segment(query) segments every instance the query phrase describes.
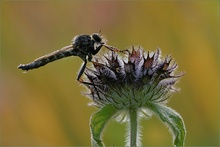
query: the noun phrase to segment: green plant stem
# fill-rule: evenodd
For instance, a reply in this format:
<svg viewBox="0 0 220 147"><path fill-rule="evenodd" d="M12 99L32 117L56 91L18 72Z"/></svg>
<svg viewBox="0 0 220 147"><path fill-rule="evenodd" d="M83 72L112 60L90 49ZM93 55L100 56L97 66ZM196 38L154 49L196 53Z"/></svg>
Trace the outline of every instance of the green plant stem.
<svg viewBox="0 0 220 147"><path fill-rule="evenodd" d="M137 110L135 109L130 109L129 113L130 117L130 146L132 147L136 147L137 145L137 135L138 131L137 129L138 125L137 116Z"/></svg>

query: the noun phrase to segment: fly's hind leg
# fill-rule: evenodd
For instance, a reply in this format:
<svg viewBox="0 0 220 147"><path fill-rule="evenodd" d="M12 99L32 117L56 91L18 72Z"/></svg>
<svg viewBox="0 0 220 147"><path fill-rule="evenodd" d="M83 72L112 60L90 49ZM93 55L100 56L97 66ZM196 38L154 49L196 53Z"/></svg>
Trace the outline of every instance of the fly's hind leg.
<svg viewBox="0 0 220 147"><path fill-rule="evenodd" d="M85 69L87 64L87 60L86 59L82 59L84 60L84 63L78 74L77 79L77 80L81 82L80 78L82 75Z"/></svg>
<svg viewBox="0 0 220 147"><path fill-rule="evenodd" d="M79 81L78 79L79 82L86 85L90 85L94 87L94 88L97 93L96 93L99 99L101 99L99 92L99 91L96 86L98 86L92 81L94 80L90 81L93 83L83 81L81 78Z"/></svg>
<svg viewBox="0 0 220 147"><path fill-rule="evenodd" d="M84 61L84 63L82 67L79 72L78 77L77 75L77 80L81 83L88 85L90 85L94 86L95 89L97 93L98 98L101 99L97 88L93 81L91 82L93 83L86 82L82 80L84 79L81 79L81 77L85 70L87 64L87 60L86 57L81 59L85 60ZM90 60L91 62L91 57L93 56L88 56L88 60Z"/></svg>
<svg viewBox="0 0 220 147"><path fill-rule="evenodd" d="M98 98L101 99L99 93L99 92L96 86L98 85L95 85L93 81L92 82L92 83L87 82L83 81L84 80L80 78L82 75L85 69L87 63L86 59L85 61L82 68L81 69L78 75L77 80L81 83L86 85L90 85L94 87L97 93Z"/></svg>

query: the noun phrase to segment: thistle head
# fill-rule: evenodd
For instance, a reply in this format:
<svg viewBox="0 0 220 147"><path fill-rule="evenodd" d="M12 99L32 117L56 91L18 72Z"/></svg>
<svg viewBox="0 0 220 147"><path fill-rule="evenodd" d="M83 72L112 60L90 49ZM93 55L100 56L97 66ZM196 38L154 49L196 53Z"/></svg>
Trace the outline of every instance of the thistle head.
<svg viewBox="0 0 220 147"><path fill-rule="evenodd" d="M175 90L174 85L183 74L184 73L176 74L177 64L172 60L171 56L161 57L161 52L159 48L154 52L144 52L140 46L136 48L132 47L131 51L128 51L128 54L118 54L118 52L112 52L101 57L96 57L95 61L92 62L93 66L85 70L85 74L87 77L82 80L83 83L90 91L88 95L93 100L92 104L100 108L100 110L92 115L90 122L92 141L93 146L102 146L104 145L101 138L101 134L104 127L110 118L117 114L120 121L126 120L129 124L129 135L126 141L126 146L141 146L140 137L140 131L138 120L144 116L151 116L151 114L155 114L164 122L171 132L173 137L173 145L178 146L183 146L186 132L185 126L183 120L179 114L172 109L164 105ZM126 113L117 113L122 111Z"/></svg>
<svg viewBox="0 0 220 147"><path fill-rule="evenodd" d="M85 73L87 77L86 79L83 79L85 86L89 88L90 94L87 95L93 99L93 104L98 107L102 107L106 105L111 104L116 108L121 110L128 109L138 109L147 103L166 103L171 94L177 90L173 87L177 81L184 73L176 74L174 73L178 66L172 59L171 56L166 56L165 58L161 58L161 52L159 48L154 52L144 52L140 46L136 48L132 47L131 51L124 58L116 52L111 52L102 57L97 57L93 64L93 68L87 68Z"/></svg>

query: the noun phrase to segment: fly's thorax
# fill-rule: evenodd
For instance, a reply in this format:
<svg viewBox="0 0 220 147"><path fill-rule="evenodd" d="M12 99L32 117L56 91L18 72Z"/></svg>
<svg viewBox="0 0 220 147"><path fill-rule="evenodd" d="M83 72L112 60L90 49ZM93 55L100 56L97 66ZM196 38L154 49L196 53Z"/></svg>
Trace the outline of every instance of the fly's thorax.
<svg viewBox="0 0 220 147"><path fill-rule="evenodd" d="M74 38L72 42L72 43L74 47L74 49L76 49L83 52L88 53L92 51L93 49L94 51L94 43L95 43L90 36L91 35L79 35L75 37Z"/></svg>
<svg viewBox="0 0 220 147"><path fill-rule="evenodd" d="M90 52L88 51L93 50L101 45L106 43L106 39L101 36L100 34L96 33L95 33L91 35L87 35L83 34L84 35L79 35L73 38L72 43L74 45L75 49L81 50L86 52Z"/></svg>

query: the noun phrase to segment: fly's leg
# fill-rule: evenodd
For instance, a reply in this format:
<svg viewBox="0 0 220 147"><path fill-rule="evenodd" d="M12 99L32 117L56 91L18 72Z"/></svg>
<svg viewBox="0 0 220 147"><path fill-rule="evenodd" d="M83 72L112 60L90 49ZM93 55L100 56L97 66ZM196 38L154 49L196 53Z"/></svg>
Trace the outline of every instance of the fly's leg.
<svg viewBox="0 0 220 147"><path fill-rule="evenodd" d="M94 86L95 90L97 91L97 95L99 99L101 99L97 88L96 87L96 86L93 81L92 79L92 83L82 81L84 80L82 79L81 78L81 77L85 70L87 63L86 55L85 57L81 57L84 61L84 63L82 67L79 72L78 77L77 75L77 80L81 83L88 85L90 85ZM92 56L90 53L88 56L88 60L91 61L92 57Z"/></svg>
<svg viewBox="0 0 220 147"><path fill-rule="evenodd" d="M86 59L82 59L84 60L84 63L78 74L77 79L77 80L81 82L82 80L80 78L82 75L85 69L87 64L87 60Z"/></svg>
<svg viewBox="0 0 220 147"><path fill-rule="evenodd" d="M89 78L92 83L83 81L83 79L79 79L78 81L83 84L88 85L89 85L93 86L97 93L97 95L100 101L101 99L101 98L99 94L99 92L96 86L99 86L95 84L91 78Z"/></svg>
<svg viewBox="0 0 220 147"><path fill-rule="evenodd" d="M128 49L124 50L120 50L112 46L111 46L104 44L102 45L104 46L108 49L114 52L120 52L125 53L126 52L130 53L130 51Z"/></svg>
<svg viewBox="0 0 220 147"><path fill-rule="evenodd" d="M101 45L96 48L92 53L94 55L95 55L99 52L103 45L102 43Z"/></svg>
<svg viewBox="0 0 220 147"><path fill-rule="evenodd" d="M79 81L79 82L86 85L90 85L93 86L97 93L98 98L101 99L100 94L99 96L99 92L96 86L98 85L95 85L93 81L91 82L93 83L85 82L81 79L77 81Z"/></svg>

